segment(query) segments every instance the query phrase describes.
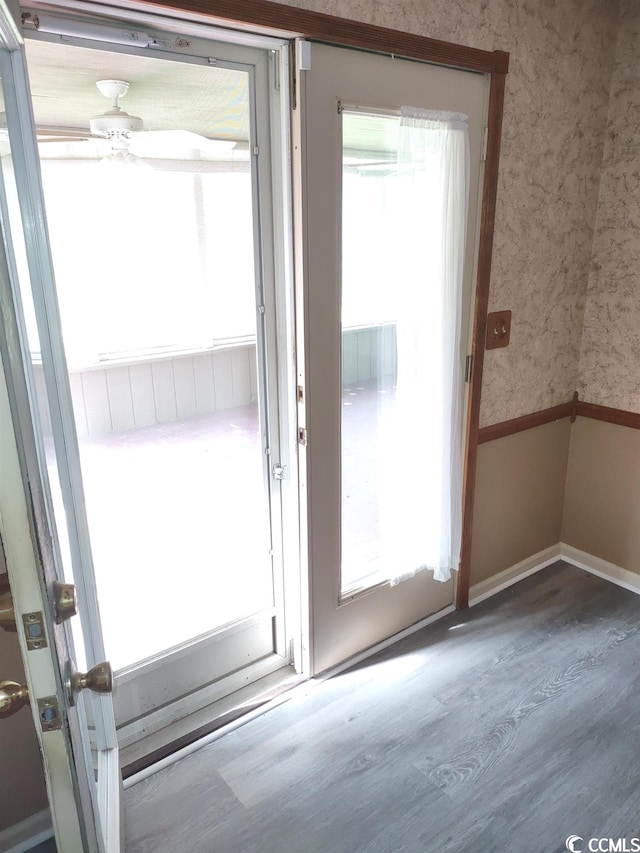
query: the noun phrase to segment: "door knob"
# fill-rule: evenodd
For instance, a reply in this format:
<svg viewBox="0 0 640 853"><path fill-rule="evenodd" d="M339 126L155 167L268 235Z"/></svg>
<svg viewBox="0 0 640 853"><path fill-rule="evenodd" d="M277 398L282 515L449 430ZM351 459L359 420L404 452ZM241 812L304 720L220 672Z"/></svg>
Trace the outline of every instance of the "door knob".
<svg viewBox="0 0 640 853"><path fill-rule="evenodd" d="M5 575L0 578L0 627L7 631L14 632L17 630L12 598L9 586L8 580Z"/></svg>
<svg viewBox="0 0 640 853"><path fill-rule="evenodd" d="M66 684L69 696L70 704L75 704L75 695L82 690L87 689L97 693L111 693L113 690L113 675L111 666L109 662L102 662L93 666L87 673L81 673L76 670L73 662L67 663L67 673Z"/></svg>
<svg viewBox="0 0 640 853"><path fill-rule="evenodd" d="M22 685L16 682L10 681L0 681L0 718L5 718L13 715L21 708L29 703L29 693L27 685Z"/></svg>

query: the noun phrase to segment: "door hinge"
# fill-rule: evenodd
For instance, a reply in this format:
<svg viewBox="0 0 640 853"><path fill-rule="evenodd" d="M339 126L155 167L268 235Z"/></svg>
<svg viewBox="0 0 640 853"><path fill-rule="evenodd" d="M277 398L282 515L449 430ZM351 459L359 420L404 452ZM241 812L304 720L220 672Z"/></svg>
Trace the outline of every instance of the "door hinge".
<svg viewBox="0 0 640 853"><path fill-rule="evenodd" d="M483 133L482 152L481 159L483 162L486 161L487 156L488 140L488 126L484 126Z"/></svg>
<svg viewBox="0 0 640 853"><path fill-rule="evenodd" d="M280 91L280 65L278 52L275 50L270 50L271 58L273 65L273 82L275 91Z"/></svg>
<svg viewBox="0 0 640 853"><path fill-rule="evenodd" d="M295 41L291 41L289 48L289 61L288 65L289 75L289 89L290 107L293 112L297 109L297 79L296 56L296 50Z"/></svg>
<svg viewBox="0 0 640 853"><path fill-rule="evenodd" d="M283 480L285 476L286 466L281 465L280 463L275 463L272 468L272 474L275 480Z"/></svg>
<svg viewBox="0 0 640 853"><path fill-rule="evenodd" d="M466 358L465 371L465 380L464 378L465 383L469 383L471 380L473 365L473 356L468 354Z"/></svg>

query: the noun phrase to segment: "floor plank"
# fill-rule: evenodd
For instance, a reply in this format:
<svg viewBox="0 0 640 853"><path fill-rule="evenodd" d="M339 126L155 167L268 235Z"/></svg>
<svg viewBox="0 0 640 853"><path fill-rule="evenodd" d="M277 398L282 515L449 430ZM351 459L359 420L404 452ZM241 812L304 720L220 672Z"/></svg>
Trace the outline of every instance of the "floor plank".
<svg viewBox="0 0 640 853"><path fill-rule="evenodd" d="M567 564L558 563L466 612L452 614L299 698L293 699L169 768L130 788L126 794L126 849L132 853L189 851L193 853L334 853L407 851L555 853L564 849L567 836L640 838L637 803L640 796L640 598Z"/></svg>

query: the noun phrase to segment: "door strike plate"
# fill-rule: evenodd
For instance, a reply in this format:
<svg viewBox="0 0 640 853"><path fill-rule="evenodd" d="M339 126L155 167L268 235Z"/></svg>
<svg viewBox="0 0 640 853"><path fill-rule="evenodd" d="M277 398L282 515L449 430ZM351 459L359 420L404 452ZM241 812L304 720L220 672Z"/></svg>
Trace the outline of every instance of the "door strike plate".
<svg viewBox="0 0 640 853"><path fill-rule="evenodd" d="M62 728L62 723L57 696L50 696L37 700L39 717L42 731L45 732L59 730Z"/></svg>
<svg viewBox="0 0 640 853"><path fill-rule="evenodd" d="M23 614L23 623L27 645L27 649L30 651L48 647L47 645L42 611Z"/></svg>

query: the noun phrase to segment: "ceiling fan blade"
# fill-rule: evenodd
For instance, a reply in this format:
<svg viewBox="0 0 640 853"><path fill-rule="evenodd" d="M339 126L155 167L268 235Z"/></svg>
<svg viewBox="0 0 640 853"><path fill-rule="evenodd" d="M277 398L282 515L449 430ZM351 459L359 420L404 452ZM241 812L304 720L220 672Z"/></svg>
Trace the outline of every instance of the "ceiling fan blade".
<svg viewBox="0 0 640 853"><path fill-rule="evenodd" d="M55 139L57 138L85 140L91 138L90 132L86 129L60 126L61 127L40 126L36 126L36 132L38 140L45 139Z"/></svg>
<svg viewBox="0 0 640 853"><path fill-rule="evenodd" d="M89 142L91 138L88 136L83 137L75 136L66 136L38 135L37 140L38 144L54 143L80 143Z"/></svg>
<svg viewBox="0 0 640 853"><path fill-rule="evenodd" d="M132 133L130 137L130 151L136 156L153 158L198 159L223 159L230 154L236 145L235 141L214 139L209 139L199 134L185 130L160 130L156 131L143 131Z"/></svg>
<svg viewBox="0 0 640 853"><path fill-rule="evenodd" d="M56 160L98 160L110 154L113 146L106 140L100 139L85 135L68 137L62 136L39 136L37 141L41 158Z"/></svg>

